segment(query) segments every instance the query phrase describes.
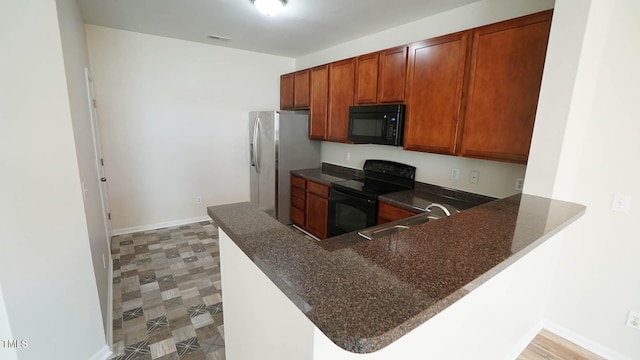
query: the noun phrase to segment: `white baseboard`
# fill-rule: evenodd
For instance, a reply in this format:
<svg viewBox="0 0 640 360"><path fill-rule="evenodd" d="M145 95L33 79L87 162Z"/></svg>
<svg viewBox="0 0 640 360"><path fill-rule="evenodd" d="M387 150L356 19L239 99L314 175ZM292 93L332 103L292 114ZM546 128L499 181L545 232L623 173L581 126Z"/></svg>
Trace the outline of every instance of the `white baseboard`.
<svg viewBox="0 0 640 360"><path fill-rule="evenodd" d="M113 353L112 352L109 346L105 345L99 349L94 355L89 358L89 360L106 360L110 358Z"/></svg>
<svg viewBox="0 0 640 360"><path fill-rule="evenodd" d="M146 225L133 227L118 229L113 229L113 235L118 235L127 234L144 231L154 230L160 228L170 227L184 225L198 222L207 221L211 221L211 218L207 216L198 217L178 220Z"/></svg>
<svg viewBox="0 0 640 360"><path fill-rule="evenodd" d="M543 327L548 330L592 352L600 356L610 360L633 360L611 349L583 336L548 320L543 320Z"/></svg>

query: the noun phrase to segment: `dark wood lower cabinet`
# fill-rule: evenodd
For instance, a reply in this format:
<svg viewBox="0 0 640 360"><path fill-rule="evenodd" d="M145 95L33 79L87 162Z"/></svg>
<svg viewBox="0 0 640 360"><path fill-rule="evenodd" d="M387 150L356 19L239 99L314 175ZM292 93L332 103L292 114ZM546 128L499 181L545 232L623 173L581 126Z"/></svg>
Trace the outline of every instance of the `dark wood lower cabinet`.
<svg viewBox="0 0 640 360"><path fill-rule="evenodd" d="M323 184L292 175L291 178L291 203L290 218L293 223L313 235L321 239L325 239L328 234L328 229L329 187Z"/></svg>
<svg viewBox="0 0 640 360"><path fill-rule="evenodd" d="M313 235L321 239L325 239L327 236L328 213L329 205L329 199L312 193L308 193L307 204L306 221L307 223L306 230Z"/></svg>
<svg viewBox="0 0 640 360"><path fill-rule="evenodd" d="M306 228L306 179L296 176L291 176L291 197L290 218L293 223L298 226L302 228Z"/></svg>
<svg viewBox="0 0 640 360"><path fill-rule="evenodd" d="M418 211L411 211L382 202L378 202L378 209L377 224L381 224L393 221L404 218L410 217L419 213Z"/></svg>

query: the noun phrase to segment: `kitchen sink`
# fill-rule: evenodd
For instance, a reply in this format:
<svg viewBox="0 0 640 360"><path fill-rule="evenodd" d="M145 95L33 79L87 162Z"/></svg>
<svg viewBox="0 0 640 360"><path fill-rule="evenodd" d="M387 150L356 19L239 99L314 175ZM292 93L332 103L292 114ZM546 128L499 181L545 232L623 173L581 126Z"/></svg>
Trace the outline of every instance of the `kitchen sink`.
<svg viewBox="0 0 640 360"><path fill-rule="evenodd" d="M359 235L369 240L393 234L411 228L411 227L426 223L433 220L437 220L441 218L430 213L422 213L414 216L386 223L365 229L358 232Z"/></svg>

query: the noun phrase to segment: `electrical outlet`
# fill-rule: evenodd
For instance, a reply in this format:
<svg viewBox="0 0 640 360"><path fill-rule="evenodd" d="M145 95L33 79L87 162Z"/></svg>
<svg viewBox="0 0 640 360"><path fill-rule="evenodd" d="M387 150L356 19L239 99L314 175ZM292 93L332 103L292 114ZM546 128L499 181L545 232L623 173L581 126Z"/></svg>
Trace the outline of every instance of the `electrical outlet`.
<svg viewBox="0 0 640 360"><path fill-rule="evenodd" d="M516 179L515 190L517 191L521 191L523 190L524 180L523 178L518 178Z"/></svg>
<svg viewBox="0 0 640 360"><path fill-rule="evenodd" d="M626 323L626 325L637 330L640 330L640 313L636 313L631 311L629 311Z"/></svg>
<svg viewBox="0 0 640 360"><path fill-rule="evenodd" d="M479 171L472 170L470 174L470 183L474 184L478 184L479 180L479 175L480 175Z"/></svg>
<svg viewBox="0 0 640 360"><path fill-rule="evenodd" d="M195 200L196 205L197 204L201 204L202 203L202 199L201 196L197 196Z"/></svg>
<svg viewBox="0 0 640 360"><path fill-rule="evenodd" d="M629 212L629 210L631 202L631 195L625 194L616 193L613 197L611 208L612 211L627 213Z"/></svg>
<svg viewBox="0 0 640 360"><path fill-rule="evenodd" d="M451 174L450 176L451 180L459 180L460 173L460 169L454 168L451 169Z"/></svg>

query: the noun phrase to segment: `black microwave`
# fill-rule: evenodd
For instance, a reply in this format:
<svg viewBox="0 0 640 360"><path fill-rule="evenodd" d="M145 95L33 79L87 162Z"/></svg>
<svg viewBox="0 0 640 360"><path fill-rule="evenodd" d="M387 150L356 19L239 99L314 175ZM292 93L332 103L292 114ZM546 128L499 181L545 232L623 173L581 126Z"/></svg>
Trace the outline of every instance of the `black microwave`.
<svg viewBox="0 0 640 360"><path fill-rule="evenodd" d="M403 140L405 104L390 104L385 105L351 106L349 113L348 140L357 143L366 143L399 146L402 146Z"/></svg>

